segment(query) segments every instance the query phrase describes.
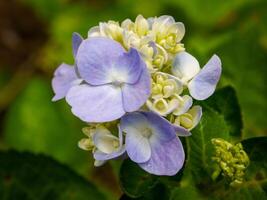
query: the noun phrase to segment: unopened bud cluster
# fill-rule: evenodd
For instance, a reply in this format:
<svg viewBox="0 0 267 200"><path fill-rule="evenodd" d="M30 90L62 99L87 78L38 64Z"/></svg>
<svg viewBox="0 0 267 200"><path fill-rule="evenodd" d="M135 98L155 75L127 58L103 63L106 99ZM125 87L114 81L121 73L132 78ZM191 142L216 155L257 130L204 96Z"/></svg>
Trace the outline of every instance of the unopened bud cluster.
<svg viewBox="0 0 267 200"><path fill-rule="evenodd" d="M212 159L218 164L221 170L223 176L224 176L230 181L230 185L233 186L240 185L244 180L245 171L249 164L249 158L245 151L244 151L241 143L236 144L234 145L220 138L215 138L211 140L215 148L215 155Z"/></svg>

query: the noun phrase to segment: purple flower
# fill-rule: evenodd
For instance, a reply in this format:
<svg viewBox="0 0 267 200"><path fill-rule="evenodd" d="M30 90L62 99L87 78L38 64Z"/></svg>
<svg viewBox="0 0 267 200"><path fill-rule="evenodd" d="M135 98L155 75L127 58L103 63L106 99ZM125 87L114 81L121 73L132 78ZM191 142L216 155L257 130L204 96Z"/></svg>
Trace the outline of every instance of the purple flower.
<svg viewBox="0 0 267 200"><path fill-rule="evenodd" d="M186 52L178 53L174 59L172 70L172 73L188 87L190 94L194 99L201 100L207 99L208 97L212 95L220 78L222 69L221 67L221 63L220 59L217 55L213 55L206 65L201 69L197 60L193 56Z"/></svg>
<svg viewBox="0 0 267 200"><path fill-rule="evenodd" d="M142 168L148 172L152 174L159 175L168 175L170 176L176 174L182 167L184 162L185 156L182 144L176 134L177 131L181 135L190 135L188 131L178 126L174 127L170 122L158 115L152 112L135 112L124 115L121 120L121 125L122 131L126 133L126 138L125 144L127 153L131 160L137 163Z"/></svg>
<svg viewBox="0 0 267 200"><path fill-rule="evenodd" d="M127 53L119 43L107 38L96 37L83 40L78 36L74 34L73 41L73 52L75 57L76 71L74 67L67 73L61 76L55 75L53 87L57 97L54 100L60 99L66 95L66 100L72 107L72 113L82 120L88 122L104 122L116 120L122 116L127 112L132 112L138 110L146 101L150 94L150 76L144 62L136 49L132 48ZM72 84L70 85L68 81L74 80L75 78L82 81L78 82L81 84ZM64 91L60 89L64 87Z"/></svg>
<svg viewBox="0 0 267 200"><path fill-rule="evenodd" d="M83 80L79 78L79 76L77 72L77 67L63 63L55 70L54 77L52 80L52 87L55 94L55 95L52 100L52 101L56 101L61 99L65 97L67 93L72 86L80 84ZM79 47L83 40L83 38L77 33L73 33L72 39L72 43L73 55L75 59Z"/></svg>

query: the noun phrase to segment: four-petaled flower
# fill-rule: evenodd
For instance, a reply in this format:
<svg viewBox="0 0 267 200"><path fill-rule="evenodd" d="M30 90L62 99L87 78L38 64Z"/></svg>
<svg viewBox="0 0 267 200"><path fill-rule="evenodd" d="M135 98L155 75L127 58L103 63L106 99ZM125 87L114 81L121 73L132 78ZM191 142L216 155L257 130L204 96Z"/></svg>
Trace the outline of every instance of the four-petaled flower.
<svg viewBox="0 0 267 200"><path fill-rule="evenodd" d="M76 64L76 69L62 65L56 72L53 81L53 87L56 94L53 100L58 100L66 95L66 100L72 107L72 113L84 121L89 122L106 122L115 120L121 117L127 112L132 112L138 110L146 101L150 94L150 76L144 62L136 49L132 48L127 53L119 43L107 38L96 37L83 40L74 52ZM70 83L66 84L67 80Z"/></svg>
<svg viewBox="0 0 267 200"><path fill-rule="evenodd" d="M207 98L212 95L220 78L222 69L221 68L221 63L220 59L217 55L213 55L206 65L201 69L197 60L193 56L186 52L178 53L174 59L172 70L172 72L182 83L188 87L190 95L195 99L200 100L208 99Z"/></svg>
<svg viewBox="0 0 267 200"><path fill-rule="evenodd" d="M169 122L167 120L152 112L133 112L126 115L122 117L121 122L121 127L122 131L126 133L126 150L130 159L139 164L139 166L150 173L158 175L174 175L182 168L184 161L185 156L182 144L176 134L177 133L184 136L188 135L188 132L184 129L180 127L175 127Z"/></svg>

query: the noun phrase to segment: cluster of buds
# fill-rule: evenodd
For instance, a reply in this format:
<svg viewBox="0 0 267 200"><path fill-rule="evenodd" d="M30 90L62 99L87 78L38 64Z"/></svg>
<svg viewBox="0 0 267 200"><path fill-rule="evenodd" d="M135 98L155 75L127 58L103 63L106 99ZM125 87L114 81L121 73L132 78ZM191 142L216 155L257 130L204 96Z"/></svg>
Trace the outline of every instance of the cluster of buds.
<svg viewBox="0 0 267 200"><path fill-rule="evenodd" d="M117 138L110 130L114 130L114 123L105 123L101 124L97 123L92 124L92 123L88 126L83 128L82 130L83 132L86 136L86 138L83 138L79 141L78 146L82 149L88 151L92 151L94 157L103 156L113 156L115 157L124 151L124 146L122 143L122 135L119 129L120 134L119 134ZM102 165L106 162L102 160L95 159L94 166L100 166Z"/></svg>
<svg viewBox="0 0 267 200"><path fill-rule="evenodd" d="M179 81L171 76L165 73L157 72L152 75L152 90L150 98L147 100L146 105L148 109L164 117L168 117L173 124L177 126L181 126L189 130L191 130L197 125L201 118L202 110L200 106L192 106L193 100L188 94L182 95L184 88L183 84Z"/></svg>
<svg viewBox="0 0 267 200"><path fill-rule="evenodd" d="M215 148L215 155L213 159L219 166L223 176L225 176L229 181L231 186L236 186L241 184L244 180L245 171L249 164L249 158L245 151L244 151L241 143L236 144L234 145L220 138L215 138L211 140Z"/></svg>
<svg viewBox="0 0 267 200"><path fill-rule="evenodd" d="M162 116L166 116L171 113L178 109L179 103L179 102L183 100L183 98L179 98L183 90L183 86L178 82L175 79L169 78L167 74L157 73L155 73L152 77L152 89L150 98L147 100L146 104L149 109L161 115Z"/></svg>
<svg viewBox="0 0 267 200"><path fill-rule="evenodd" d="M90 29L88 33L88 37L107 37L116 41L122 44L127 50L133 47L139 50L143 57L148 67L151 72L159 71L162 67L168 63L170 63L175 54L179 52L184 51L184 45L180 43L185 33L185 29L183 23L179 22L175 22L174 18L170 16L166 16L156 17L146 19L142 15L138 15L134 22L129 19L124 20L121 24L114 21L102 22L97 26Z"/></svg>

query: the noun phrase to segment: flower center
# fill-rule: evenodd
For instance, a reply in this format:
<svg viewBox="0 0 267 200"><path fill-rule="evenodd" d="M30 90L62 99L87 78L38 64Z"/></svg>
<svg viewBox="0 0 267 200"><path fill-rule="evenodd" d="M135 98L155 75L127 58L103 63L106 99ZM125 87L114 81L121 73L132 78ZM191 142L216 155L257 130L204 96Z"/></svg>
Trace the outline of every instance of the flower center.
<svg viewBox="0 0 267 200"><path fill-rule="evenodd" d="M112 82L112 85L115 87L122 87L124 85L126 78L127 80L127 75L121 72L118 72L115 70L110 73L110 77Z"/></svg>
<svg viewBox="0 0 267 200"><path fill-rule="evenodd" d="M147 138L150 138L152 134L152 130L150 128L146 128L142 131L142 135Z"/></svg>
<svg viewBox="0 0 267 200"><path fill-rule="evenodd" d="M113 86L116 87L121 87L125 84L121 81L119 80L114 80L112 83Z"/></svg>
<svg viewBox="0 0 267 200"><path fill-rule="evenodd" d="M118 149L120 145L118 140L113 140L113 145L114 149Z"/></svg>

